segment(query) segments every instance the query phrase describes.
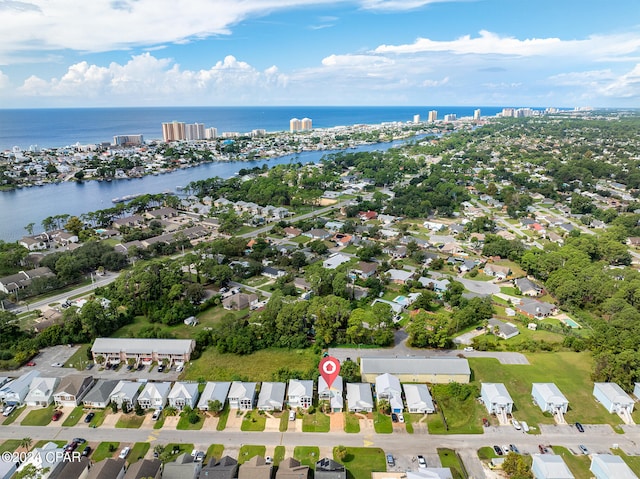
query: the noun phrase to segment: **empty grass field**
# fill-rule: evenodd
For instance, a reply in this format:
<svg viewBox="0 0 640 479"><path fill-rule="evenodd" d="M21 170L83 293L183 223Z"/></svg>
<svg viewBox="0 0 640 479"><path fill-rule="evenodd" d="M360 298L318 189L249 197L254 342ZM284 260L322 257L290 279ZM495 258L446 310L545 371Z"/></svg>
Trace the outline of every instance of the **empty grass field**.
<svg viewBox="0 0 640 479"><path fill-rule="evenodd" d="M318 410L316 410L313 414L305 413L303 417L303 432L330 432L330 417Z"/></svg>
<svg viewBox="0 0 640 479"><path fill-rule="evenodd" d="M136 462L139 460L144 458L150 447L150 444L146 442L138 442L133 445L129 454L126 460L131 464Z"/></svg>
<svg viewBox="0 0 640 479"><path fill-rule="evenodd" d="M146 416L140 416L133 414L128 414L126 415L122 414L115 425L116 428L128 428L135 429L140 428Z"/></svg>
<svg viewBox="0 0 640 479"><path fill-rule="evenodd" d="M238 457L238 463L242 464L250 459L255 456L264 456L266 451L266 447L259 445L243 445L240 449Z"/></svg>
<svg viewBox="0 0 640 479"><path fill-rule="evenodd" d="M371 479L371 472L386 472L386 461L384 451L379 448L347 447L347 456L344 461L340 461L336 456L334 447L334 460L343 463L347 469L348 479Z"/></svg>
<svg viewBox="0 0 640 479"><path fill-rule="evenodd" d="M84 411L83 406L78 406L73 409L71 413L66 417L62 425L64 427L72 427L76 425L80 420L80 419L84 417Z"/></svg>
<svg viewBox="0 0 640 479"><path fill-rule="evenodd" d="M241 431L264 431L266 424L266 415L262 414L257 410L253 410L246 413L243 419L241 426Z"/></svg>
<svg viewBox="0 0 640 479"><path fill-rule="evenodd" d="M388 434L393 433L393 426L391 417L380 413L374 410L373 414L374 424L374 428L377 433Z"/></svg>
<svg viewBox="0 0 640 479"><path fill-rule="evenodd" d="M120 442L101 442L96 448L91 457L92 461L98 462L104 459L113 457L118 450Z"/></svg>
<svg viewBox="0 0 640 479"><path fill-rule="evenodd" d="M208 463L211 458L215 458L218 460L222 458L223 457L224 449L224 445L220 444L213 444L207 449L204 463Z"/></svg>
<svg viewBox="0 0 640 479"><path fill-rule="evenodd" d="M315 465L319 458L320 451L318 447L306 446L295 446L293 458L297 460L303 465L308 465L311 469L315 469Z"/></svg>

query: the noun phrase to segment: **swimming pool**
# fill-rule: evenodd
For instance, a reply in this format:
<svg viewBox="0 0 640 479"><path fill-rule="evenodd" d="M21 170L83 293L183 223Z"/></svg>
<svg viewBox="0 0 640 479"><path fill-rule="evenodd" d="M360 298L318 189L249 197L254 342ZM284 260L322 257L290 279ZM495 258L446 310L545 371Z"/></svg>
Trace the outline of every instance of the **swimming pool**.
<svg viewBox="0 0 640 479"><path fill-rule="evenodd" d="M405 304L407 301L407 297L402 295L400 295L395 298L394 299L393 301L400 304Z"/></svg>
<svg viewBox="0 0 640 479"><path fill-rule="evenodd" d="M570 327L576 329L581 327L579 324L570 318L565 318L561 320Z"/></svg>

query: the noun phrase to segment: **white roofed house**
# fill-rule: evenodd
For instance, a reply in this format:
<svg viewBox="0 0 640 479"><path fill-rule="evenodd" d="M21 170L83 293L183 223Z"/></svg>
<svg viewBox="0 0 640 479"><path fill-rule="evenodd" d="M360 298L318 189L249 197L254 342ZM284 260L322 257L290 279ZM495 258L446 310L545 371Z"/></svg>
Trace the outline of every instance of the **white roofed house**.
<svg viewBox="0 0 640 479"><path fill-rule="evenodd" d="M23 401L29 406L40 406L45 407L52 403L53 399L53 394L61 378L52 378L36 377L30 382L29 392Z"/></svg>
<svg viewBox="0 0 640 479"><path fill-rule="evenodd" d="M193 383L183 382L175 382L168 396L169 406L182 410L186 405L193 409L196 407L198 396L199 398L198 383L192 382Z"/></svg>
<svg viewBox="0 0 640 479"><path fill-rule="evenodd" d="M481 399L489 414L495 414L503 425L507 423L507 415L512 413L513 401L503 383L481 383Z"/></svg>
<svg viewBox="0 0 640 479"><path fill-rule="evenodd" d="M484 273L490 276L493 276L500 280L505 280L510 273L511 275L511 269L507 266L503 266L490 263L486 263L484 267Z"/></svg>
<svg viewBox="0 0 640 479"><path fill-rule="evenodd" d="M488 328L492 331L494 335L506 340L516 336L520 333L519 329L514 324L510 323L506 323L494 318L488 319Z"/></svg>
<svg viewBox="0 0 640 479"><path fill-rule="evenodd" d="M407 408L410 413L430 414L435 412L435 407L431 396L428 389L427 385L423 384L403 384L402 386L404 391Z"/></svg>
<svg viewBox="0 0 640 479"><path fill-rule="evenodd" d="M343 379L341 376L337 376L331 385L331 387L328 387L327 383L323 377L319 377L318 382L318 398L322 401L329 401L331 412L342 412L344 407L343 388Z"/></svg>
<svg viewBox="0 0 640 479"><path fill-rule="evenodd" d="M372 412L374 408L373 397L371 389L371 384L367 383L347 383L347 400L348 410L351 412Z"/></svg>
<svg viewBox="0 0 640 479"><path fill-rule="evenodd" d="M288 385L287 398L287 402L290 408L298 408L307 409L312 405L313 399L313 380L303 380L291 379Z"/></svg>
<svg viewBox="0 0 640 479"><path fill-rule="evenodd" d="M590 469L596 479L638 479L638 477L630 468L620 456L609 454L593 454Z"/></svg>
<svg viewBox="0 0 640 479"><path fill-rule="evenodd" d="M7 405L14 405L19 406L24 404L25 399L29 392L32 381L40 375L39 371L32 370L5 384L0 390L0 400L4 401Z"/></svg>
<svg viewBox="0 0 640 479"><path fill-rule="evenodd" d="M611 413L616 413L628 424L634 424L631 414L634 409L634 401L618 384L610 382L603 382L601 383L595 383L593 393L594 397Z"/></svg>
<svg viewBox="0 0 640 479"><path fill-rule="evenodd" d="M559 389L554 383L533 383L531 395L534 401L540 408L544 412L551 412L559 423L565 423L563 415L567 412L569 402Z"/></svg>
<svg viewBox="0 0 640 479"><path fill-rule="evenodd" d="M148 382L138 396L137 401L138 405L144 409L151 409L149 408L159 409L163 408L167 402L168 397L171 389L171 382Z"/></svg>
<svg viewBox="0 0 640 479"><path fill-rule="evenodd" d="M227 398L229 402L229 406L231 409L250 410L254 409L255 405L256 387L256 383L250 382L243 382L235 381L231 383Z"/></svg>
<svg viewBox="0 0 640 479"><path fill-rule="evenodd" d="M284 382L263 382L258 397L257 408L262 411L282 411L285 397L286 385Z"/></svg>
<svg viewBox="0 0 640 479"><path fill-rule="evenodd" d="M204 411L209 411L209 406L211 402L217 401L220 403L220 407L223 408L226 402L231 383L229 382L207 382L198 402L197 408Z"/></svg>
<svg viewBox="0 0 640 479"><path fill-rule="evenodd" d="M534 479L574 479L573 475L560 455L550 454L534 454L531 469Z"/></svg>
<svg viewBox="0 0 640 479"><path fill-rule="evenodd" d="M41 473L37 476L41 479L46 479L60 468L63 466L64 453L64 449L53 442L48 442L40 448L34 448L27 457L27 458L17 469L18 472L22 471L29 465L33 466Z"/></svg>
<svg viewBox="0 0 640 479"><path fill-rule="evenodd" d="M400 381L396 376L387 373L376 376L375 385L376 395L378 402L382 399L386 400L389 402L392 412L399 413L404 410L404 406L402 398L402 391Z"/></svg>
<svg viewBox="0 0 640 479"><path fill-rule="evenodd" d="M136 382L120 380L111 393L111 401L115 403L120 409L130 409L137 399L139 394L140 384Z"/></svg>

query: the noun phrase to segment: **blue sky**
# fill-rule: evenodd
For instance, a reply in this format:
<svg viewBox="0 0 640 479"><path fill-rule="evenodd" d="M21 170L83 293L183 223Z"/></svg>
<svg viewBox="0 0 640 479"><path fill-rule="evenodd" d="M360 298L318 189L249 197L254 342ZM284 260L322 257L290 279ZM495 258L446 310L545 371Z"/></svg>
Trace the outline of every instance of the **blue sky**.
<svg viewBox="0 0 640 479"><path fill-rule="evenodd" d="M163 0L0 0L0 108L48 107L212 105L431 105L569 107L640 107L640 1L634 0L363 0L191 0L182 2Z"/></svg>

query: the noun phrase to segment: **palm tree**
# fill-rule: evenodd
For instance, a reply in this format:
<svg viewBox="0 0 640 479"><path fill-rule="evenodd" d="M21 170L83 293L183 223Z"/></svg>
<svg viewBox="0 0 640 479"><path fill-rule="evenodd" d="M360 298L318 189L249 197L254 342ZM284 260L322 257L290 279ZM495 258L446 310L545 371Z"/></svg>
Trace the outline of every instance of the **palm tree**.
<svg viewBox="0 0 640 479"><path fill-rule="evenodd" d="M25 437L21 439L19 446L25 450L29 450L33 442L31 437Z"/></svg>

